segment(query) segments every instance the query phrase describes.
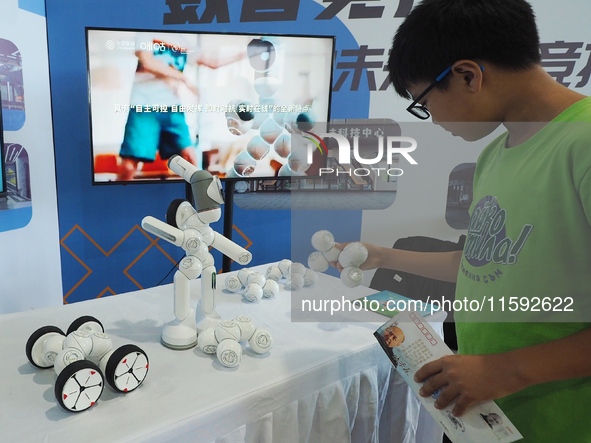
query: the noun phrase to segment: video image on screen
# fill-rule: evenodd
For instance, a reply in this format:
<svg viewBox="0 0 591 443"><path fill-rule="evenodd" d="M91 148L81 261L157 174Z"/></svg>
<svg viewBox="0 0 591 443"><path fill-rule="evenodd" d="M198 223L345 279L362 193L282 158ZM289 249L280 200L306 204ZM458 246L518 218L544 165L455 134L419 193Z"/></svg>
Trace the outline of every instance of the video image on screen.
<svg viewBox="0 0 591 443"><path fill-rule="evenodd" d="M3 139L3 127L2 110L0 107L0 198L4 198L7 193L7 188L5 168L5 151Z"/></svg>
<svg viewBox="0 0 591 443"><path fill-rule="evenodd" d="M207 170L223 179L315 175L324 160L316 155L312 166L290 156L292 134L313 128L315 122L328 122L334 51L334 37L205 33L86 28L89 87L93 183L144 183L180 180L167 167L167 159L176 154L181 155L199 168Z"/></svg>

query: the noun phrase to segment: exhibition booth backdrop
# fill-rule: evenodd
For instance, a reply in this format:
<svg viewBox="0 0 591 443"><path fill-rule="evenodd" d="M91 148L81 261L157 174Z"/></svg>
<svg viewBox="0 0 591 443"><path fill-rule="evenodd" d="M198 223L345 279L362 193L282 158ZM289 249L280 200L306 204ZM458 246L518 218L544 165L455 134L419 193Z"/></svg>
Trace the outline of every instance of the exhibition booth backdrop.
<svg viewBox="0 0 591 443"><path fill-rule="evenodd" d="M263 35L277 34L335 36L330 119L391 119L402 124L413 119L405 110L407 102L396 97L389 83L385 67L392 35L416 2L412 0L317 0L142 0L87 2L68 0L6 0L0 6L0 47L6 169L11 190L6 207L0 210L0 312L10 312L113 295L172 281L167 275L183 252L145 233L138 224L146 214L163 219L170 201L187 195L182 183L93 185L89 88L86 28L97 28ZM426 140L442 140L438 143L420 142L413 155L419 165L401 165L405 173L394 181L382 176L375 181L390 190L389 204L369 211L361 206L327 210L329 204L285 209L249 209L233 204L232 239L253 253L253 265L291 257L302 262L311 250L304 246L292 249L292 245L308 245L312 232L329 228L341 242L357 239L390 246L398 239L411 235L425 235L455 241L466 230L465 206L470 197L471 169L486 141L470 144L451 138L431 124L425 123ZM577 0L568 0L559 4L545 0L532 0L541 33L543 65L558 81L584 94L591 93L591 41L584 18L591 12L591 3ZM118 82L117 72L103 70L106 91ZM113 124L111 137L116 138L122 127ZM216 266L221 269L222 257L216 254ZM221 233L221 220L212 226ZM126 42L113 39L114 48Z"/></svg>

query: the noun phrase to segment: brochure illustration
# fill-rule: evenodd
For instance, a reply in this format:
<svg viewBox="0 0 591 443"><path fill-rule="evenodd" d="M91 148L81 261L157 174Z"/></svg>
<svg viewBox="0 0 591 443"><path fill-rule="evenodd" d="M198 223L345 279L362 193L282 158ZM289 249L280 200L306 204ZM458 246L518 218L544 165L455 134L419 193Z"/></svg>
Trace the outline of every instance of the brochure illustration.
<svg viewBox="0 0 591 443"><path fill-rule="evenodd" d="M431 327L421 314L415 311L406 311L398 313L375 331L374 335L392 362L397 371L407 383L426 409L440 426L453 443L508 443L520 440L522 436L509 419L502 411L495 402L491 401L484 402L474 406L459 418L452 414L453 404L441 410L436 409L434 405L440 391L434 393L429 397L421 397L418 393L422 384L414 381L414 376L418 369L429 362L453 353L438 334Z"/></svg>

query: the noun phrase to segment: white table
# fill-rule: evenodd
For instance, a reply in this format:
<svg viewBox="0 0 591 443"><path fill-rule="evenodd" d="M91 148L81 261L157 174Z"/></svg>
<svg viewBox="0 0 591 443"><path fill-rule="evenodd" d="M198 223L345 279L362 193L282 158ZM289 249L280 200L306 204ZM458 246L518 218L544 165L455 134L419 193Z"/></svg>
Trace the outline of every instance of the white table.
<svg viewBox="0 0 591 443"><path fill-rule="evenodd" d="M257 355L245 346L241 366L231 369L225 368L213 357L196 349L172 351L159 344L162 326L172 319L172 285L165 286L59 307L0 316L0 347L3 359L0 368L0 441L60 443L85 441L100 442L273 442L339 442L440 443L442 434L394 370L371 333L387 318L379 316L376 322L325 323L321 322L291 322L290 292L283 290L275 299L263 299L256 305L242 300L241 296L223 291L226 273L218 277L217 310L223 318L230 319L242 314L251 317L256 324L271 331L275 341L274 348L265 355ZM135 343L149 355L150 370L142 386L127 395L117 393L107 385L97 405L81 413L66 412L58 406L54 396L55 371L35 369L25 357L25 344L31 333L43 325L55 325L66 331L71 322L82 315L92 315L101 321L116 347L129 343ZM347 289L337 278L321 275L319 286L356 298L374 292L367 288ZM441 331L443 316L435 317L430 320L436 329ZM199 293L199 280L192 284L194 306ZM266 266L253 269L265 272Z"/></svg>

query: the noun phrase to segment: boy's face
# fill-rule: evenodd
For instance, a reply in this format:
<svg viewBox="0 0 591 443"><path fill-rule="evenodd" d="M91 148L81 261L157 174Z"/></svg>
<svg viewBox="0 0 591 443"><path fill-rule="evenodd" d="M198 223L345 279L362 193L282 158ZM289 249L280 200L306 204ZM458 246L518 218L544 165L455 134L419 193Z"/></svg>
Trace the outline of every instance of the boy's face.
<svg viewBox="0 0 591 443"><path fill-rule="evenodd" d="M481 76L476 74L480 69L477 64L475 69L470 71L466 68L452 69L449 75L449 83L447 88L443 90L436 88L431 89L418 103L427 108L431 116L433 122L454 135L459 136L468 141L478 140L490 134L500 125L500 120L495 118L494 103L489 100L487 92L481 86ZM426 82L419 82L409 86L408 90L414 97L418 97L430 84Z"/></svg>

